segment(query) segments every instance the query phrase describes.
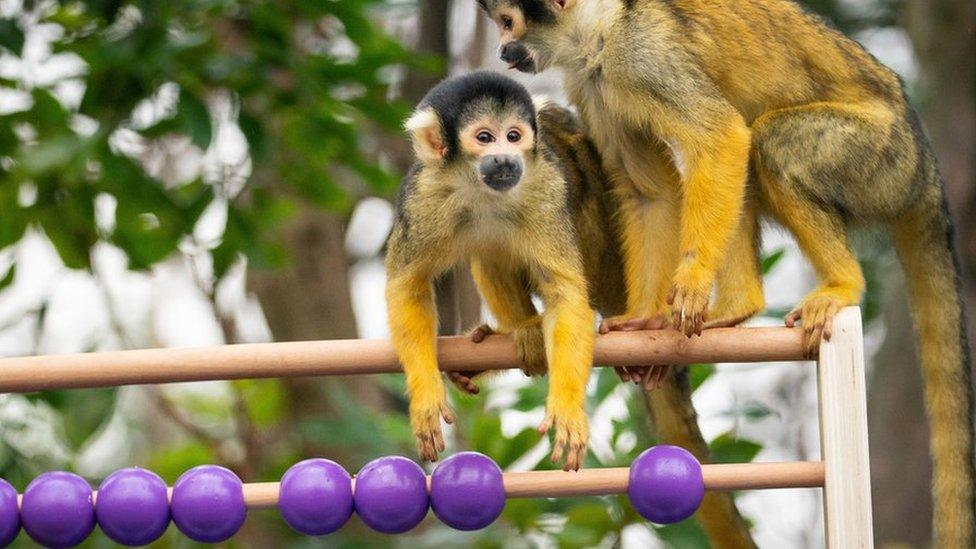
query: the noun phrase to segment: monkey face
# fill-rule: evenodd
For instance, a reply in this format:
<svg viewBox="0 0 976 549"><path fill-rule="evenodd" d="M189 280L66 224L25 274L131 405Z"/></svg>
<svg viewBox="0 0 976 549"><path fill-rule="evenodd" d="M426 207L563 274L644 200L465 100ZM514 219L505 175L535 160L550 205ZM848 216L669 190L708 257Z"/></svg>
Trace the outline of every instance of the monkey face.
<svg viewBox="0 0 976 549"><path fill-rule="evenodd" d="M500 41L499 56L512 69L528 73L536 73L545 70L551 63L551 52L552 34L559 26L559 16L575 0L479 0L479 4L495 23L499 32Z"/></svg>
<svg viewBox="0 0 976 549"><path fill-rule="evenodd" d="M471 166L481 184L494 191L504 192L516 186L521 180L526 167L526 159L531 155L534 148L534 136L530 125L514 116L500 117L487 116L477 118L462 127L459 136L459 141L463 156Z"/></svg>
<svg viewBox="0 0 976 549"><path fill-rule="evenodd" d="M452 180L476 200L494 195L505 194L520 185L533 170L537 141L536 109L532 98L525 88L509 77L489 71L477 71L459 77L447 79L430 90L405 125L413 143L418 161L440 180Z"/></svg>

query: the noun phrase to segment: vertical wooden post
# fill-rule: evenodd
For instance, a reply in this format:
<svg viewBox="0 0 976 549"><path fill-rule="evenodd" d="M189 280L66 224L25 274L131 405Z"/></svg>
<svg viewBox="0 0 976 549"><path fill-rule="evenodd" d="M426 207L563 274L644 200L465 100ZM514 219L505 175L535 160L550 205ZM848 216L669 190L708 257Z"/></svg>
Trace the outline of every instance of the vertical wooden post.
<svg viewBox="0 0 976 549"><path fill-rule="evenodd" d="M866 403L866 387L860 310L856 307L848 307L840 312L833 321L832 340L821 342L818 369L819 414L822 458L825 465L824 502L826 545L832 549L849 548L873 548L872 513Z"/></svg>

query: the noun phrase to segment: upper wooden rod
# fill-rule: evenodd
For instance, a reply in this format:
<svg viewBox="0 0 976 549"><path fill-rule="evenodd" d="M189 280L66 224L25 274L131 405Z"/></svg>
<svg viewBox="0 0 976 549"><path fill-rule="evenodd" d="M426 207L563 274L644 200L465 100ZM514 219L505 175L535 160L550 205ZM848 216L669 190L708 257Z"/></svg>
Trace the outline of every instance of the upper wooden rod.
<svg viewBox="0 0 976 549"><path fill-rule="evenodd" d="M243 344L196 348L164 348L61 355L0 358L0 392L28 392L56 389L87 388L196 381L387 373L402 371L388 340L356 339L277 343ZM637 366L659 364L687 364L703 362L750 362L802 360L801 330L782 327L712 329L690 339L672 330L620 332L597 336L594 363L601 366ZM515 364L514 345L508 336L494 335L477 344L463 336L438 338L438 357L440 368L446 371L480 371L512 368Z"/></svg>

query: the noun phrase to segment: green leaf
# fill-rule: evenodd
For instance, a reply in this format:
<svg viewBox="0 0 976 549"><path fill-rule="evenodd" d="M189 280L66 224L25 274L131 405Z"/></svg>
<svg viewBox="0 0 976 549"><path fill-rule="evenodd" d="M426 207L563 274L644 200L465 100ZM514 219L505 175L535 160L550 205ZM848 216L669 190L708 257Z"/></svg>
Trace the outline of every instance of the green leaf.
<svg viewBox="0 0 976 549"><path fill-rule="evenodd" d="M689 380L692 390L696 390L708 379L715 373L715 367L711 364L693 364L689 366Z"/></svg>
<svg viewBox="0 0 976 549"><path fill-rule="evenodd" d="M762 258L761 269L761 274L765 275L768 274L783 257L785 253L785 248L780 248Z"/></svg>
<svg viewBox="0 0 976 549"><path fill-rule="evenodd" d="M182 119L182 124L195 145L205 150L211 142L212 134L211 119L206 105L196 96L184 90L181 94L178 106L178 117Z"/></svg>
<svg viewBox="0 0 976 549"><path fill-rule="evenodd" d="M711 457L714 463L747 463L752 461L762 448L760 444L749 440L736 438L733 432L729 431L721 435L715 439L709 444Z"/></svg>
<svg viewBox="0 0 976 549"><path fill-rule="evenodd" d="M25 36L23 31L15 20L3 17L0 21L0 46L4 47L20 57L25 40Z"/></svg>

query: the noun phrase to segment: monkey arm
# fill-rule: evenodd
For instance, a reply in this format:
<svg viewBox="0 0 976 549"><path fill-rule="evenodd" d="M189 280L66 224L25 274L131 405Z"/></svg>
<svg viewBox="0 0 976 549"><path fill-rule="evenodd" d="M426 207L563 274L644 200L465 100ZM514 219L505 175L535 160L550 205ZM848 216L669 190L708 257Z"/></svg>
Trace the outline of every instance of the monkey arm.
<svg viewBox="0 0 976 549"><path fill-rule="evenodd" d="M428 461L436 460L437 453L445 449L439 424L442 416L447 422L453 421L453 414L447 406L445 388L437 365L436 348L436 334L437 318L432 286L433 273L426 262L407 257L396 230L388 248L386 298L391 342L404 370L410 403L411 422L421 456Z"/></svg>
<svg viewBox="0 0 976 549"><path fill-rule="evenodd" d="M549 367L550 385L546 409L546 418L540 428L541 432L555 427L555 438L551 460L558 461L565 455L564 469L578 469L584 461L588 436L588 425L585 410L585 392L593 358L595 313L589 306L584 276L576 254L570 251L559 258L554 256L550 258L554 263L540 267L539 289L546 306L543 316L543 331Z"/></svg>
<svg viewBox="0 0 976 549"><path fill-rule="evenodd" d="M669 81L655 79L655 75L629 76L616 87L614 110L623 114L628 123L650 130L671 149L675 167L680 176L681 205L680 210L679 263L673 277L673 285L669 299L675 327L689 335L700 332L704 325L706 308L716 272L723 262L731 237L737 228L744 204L750 145L750 131L741 115L719 93L713 84L690 62Z"/></svg>

